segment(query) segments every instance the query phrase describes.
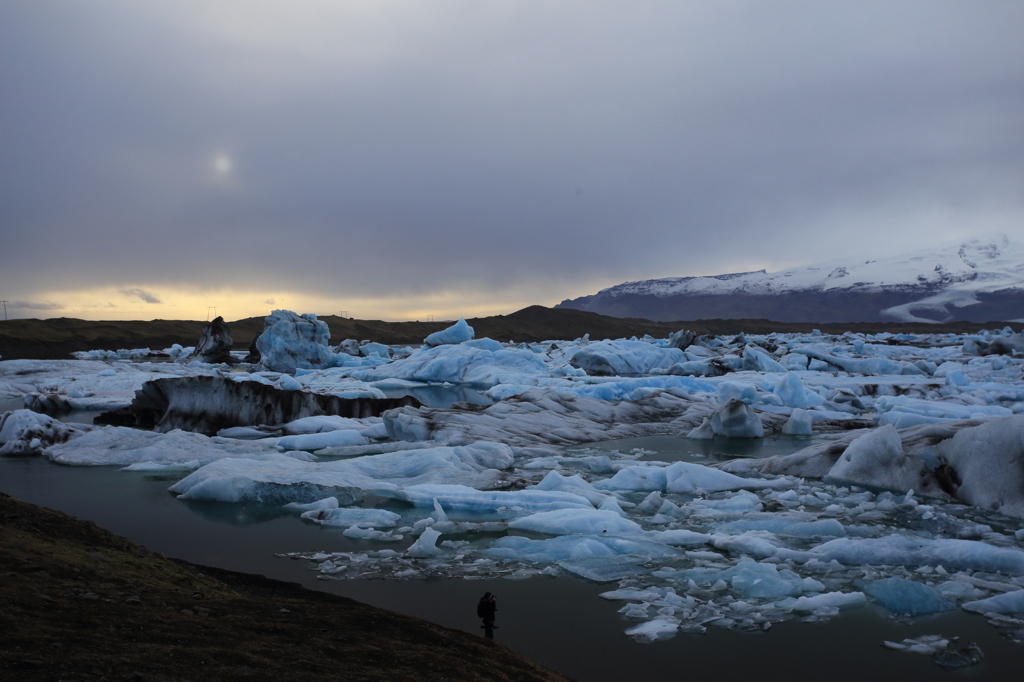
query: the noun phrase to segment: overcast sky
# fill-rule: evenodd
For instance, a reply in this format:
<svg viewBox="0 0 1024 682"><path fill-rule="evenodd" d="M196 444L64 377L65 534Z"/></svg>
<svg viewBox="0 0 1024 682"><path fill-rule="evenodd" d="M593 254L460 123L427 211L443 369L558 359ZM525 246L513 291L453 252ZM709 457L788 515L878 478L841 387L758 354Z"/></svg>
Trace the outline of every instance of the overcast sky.
<svg viewBox="0 0 1024 682"><path fill-rule="evenodd" d="M0 292L11 317L203 318L211 305L228 319L268 313L272 308L383 319L445 318L510 312L531 303L549 305L628 280L767 269L912 249L914 244L998 232L1024 236L1024 3L994 1L708 2L383 2L184 2L8 0L0 4Z"/></svg>

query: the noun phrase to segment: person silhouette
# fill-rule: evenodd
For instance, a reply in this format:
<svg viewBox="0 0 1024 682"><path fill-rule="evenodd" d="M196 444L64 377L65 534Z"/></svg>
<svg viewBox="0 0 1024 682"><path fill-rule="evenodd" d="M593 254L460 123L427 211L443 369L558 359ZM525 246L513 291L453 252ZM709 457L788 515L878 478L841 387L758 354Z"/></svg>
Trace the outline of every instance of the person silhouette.
<svg viewBox="0 0 1024 682"><path fill-rule="evenodd" d="M497 610L496 601L496 596L487 591L477 604L477 614L483 621L482 629L485 629L485 637L488 639L493 639L493 631L497 626L494 625L496 610Z"/></svg>

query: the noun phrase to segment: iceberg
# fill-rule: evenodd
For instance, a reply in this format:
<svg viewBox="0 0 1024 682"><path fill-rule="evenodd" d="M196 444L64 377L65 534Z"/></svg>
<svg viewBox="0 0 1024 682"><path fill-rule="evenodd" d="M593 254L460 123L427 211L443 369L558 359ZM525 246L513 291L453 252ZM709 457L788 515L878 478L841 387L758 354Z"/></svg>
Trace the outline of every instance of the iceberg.
<svg viewBox="0 0 1024 682"><path fill-rule="evenodd" d="M0 455L19 455L38 454L47 448L57 444L64 443L93 429L90 425L67 424L51 417L26 409L21 409L0 414Z"/></svg>
<svg viewBox="0 0 1024 682"><path fill-rule="evenodd" d="M329 462L305 462L282 456L260 460L245 459L215 461L203 467L168 488L182 499L199 499L230 502L253 501L309 502L332 495L351 504L363 498L366 492L401 498L403 488L420 488L429 483L459 484L451 486L461 488L464 483L484 490L511 486L512 480L508 473L499 470L511 466L512 456L507 446L494 443L478 443L462 447L440 447L410 450Z"/></svg>
<svg viewBox="0 0 1024 682"><path fill-rule="evenodd" d="M640 525L611 511L592 509L577 509L573 508L540 512L509 521L508 528L531 531L553 535L567 535L574 534L597 535L603 534L618 535L638 534L641 530Z"/></svg>
<svg viewBox="0 0 1024 682"><path fill-rule="evenodd" d="M761 421L753 410L743 402L735 398L732 398L713 413L710 422L713 433L720 436L735 438L760 438L764 436L764 430Z"/></svg>
<svg viewBox="0 0 1024 682"><path fill-rule="evenodd" d="M62 444L54 445L45 449L43 454L56 463L81 466L96 466L115 465L123 467L145 462L167 465L174 464L208 463L225 458L251 458L265 456L279 456L277 448L271 443L232 440L176 430L165 433L160 433L129 428L108 426L91 430ZM303 453L294 457L307 457ZM288 456L288 461L297 461Z"/></svg>
<svg viewBox="0 0 1024 682"><path fill-rule="evenodd" d="M454 344L461 344L474 338L474 329L466 323L465 319L460 318L455 324L441 331L430 334L424 339L424 343L428 346L436 346Z"/></svg>
<svg viewBox="0 0 1024 682"><path fill-rule="evenodd" d="M894 613L909 615L918 615L946 611L955 608L955 603L942 596L936 589L915 581L894 576L887 578L866 582L862 588L864 592L882 604L885 608Z"/></svg>
<svg viewBox="0 0 1024 682"><path fill-rule="evenodd" d="M334 508L332 509L309 510L301 514L302 518L310 520L322 525L347 528L354 526L364 528L384 528L396 526L402 517L398 514L380 509L346 508Z"/></svg>
<svg viewBox="0 0 1024 682"><path fill-rule="evenodd" d="M887 425L871 431L853 440L826 475L823 480L841 485L858 485L902 492L912 490L936 497L948 497L935 481L933 475L923 460L905 454L899 434L893 426Z"/></svg>
<svg viewBox="0 0 1024 682"><path fill-rule="evenodd" d="M309 369L333 366L336 355L328 345L330 333L326 323L317 319L315 314L309 313L301 315L285 310L275 310L265 318L263 331L255 343L261 358L259 365L260 369L279 372L294 373L297 368Z"/></svg>
<svg viewBox="0 0 1024 682"><path fill-rule="evenodd" d="M1010 516L1024 517L1024 415L1018 415L960 430L949 439L936 444L937 458L955 472L957 480L955 495L958 499L978 507L999 511Z"/></svg>
<svg viewBox="0 0 1024 682"><path fill-rule="evenodd" d="M467 387L490 388L500 384L536 385L540 379L548 379L550 375L542 359L531 351L512 348L492 351L463 344L453 345L440 345L415 351L410 355L387 364L368 368L354 368L347 370L350 375L367 382L377 382L385 380L400 380L427 383L449 383Z"/></svg>
<svg viewBox="0 0 1024 682"><path fill-rule="evenodd" d="M1013 613L1024 613L1024 590L1019 589L984 599L966 602L961 606L964 610L983 614L992 613L1004 614Z"/></svg>
<svg viewBox="0 0 1024 682"><path fill-rule="evenodd" d="M655 370L663 370L686 360L684 352L676 348L663 348L640 341L618 340L591 343L578 349L569 360L569 365L583 370L593 376L632 376L648 374Z"/></svg>

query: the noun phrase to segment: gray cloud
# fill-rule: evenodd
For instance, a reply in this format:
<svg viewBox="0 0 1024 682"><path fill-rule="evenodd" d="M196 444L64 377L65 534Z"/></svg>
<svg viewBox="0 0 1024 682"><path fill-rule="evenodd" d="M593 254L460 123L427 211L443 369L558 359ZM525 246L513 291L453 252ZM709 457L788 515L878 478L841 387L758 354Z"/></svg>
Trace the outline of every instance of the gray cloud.
<svg viewBox="0 0 1024 682"><path fill-rule="evenodd" d="M264 304L270 305L274 305L276 301L275 300L274 298L269 298L265 300L264 299Z"/></svg>
<svg viewBox="0 0 1024 682"><path fill-rule="evenodd" d="M155 304L161 303L160 299L151 293L140 288L134 288L130 289L123 289L119 291L124 295L131 298L137 298L146 303Z"/></svg>
<svg viewBox="0 0 1024 682"><path fill-rule="evenodd" d="M20 300L18 301L14 301L9 304L11 309L17 309L40 310L45 311L60 310L64 309L64 306L60 304L51 302L37 302Z"/></svg>
<svg viewBox="0 0 1024 682"><path fill-rule="evenodd" d="M1024 97L1024 7L1013 2L646 3L641 7L602 2L304 4L292 7L258 1L242 5L40 2L0 7L0 145L0 222L6 232L0 268L27 287L103 284L123 287L187 284L337 291L351 296L455 289L496 290L542 282L554 302L580 282L616 283L627 279L729 271L772 262L795 263L1018 224L1024 213Z"/></svg>

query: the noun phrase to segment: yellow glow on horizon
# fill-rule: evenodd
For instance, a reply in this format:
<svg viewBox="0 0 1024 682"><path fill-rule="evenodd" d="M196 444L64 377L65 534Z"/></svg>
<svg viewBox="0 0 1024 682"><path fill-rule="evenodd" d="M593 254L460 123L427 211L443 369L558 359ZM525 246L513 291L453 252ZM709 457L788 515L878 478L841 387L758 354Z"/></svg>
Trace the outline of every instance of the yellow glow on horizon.
<svg viewBox="0 0 1024 682"><path fill-rule="evenodd" d="M30 318L46 319L64 317L92 320L206 320L221 315L226 321L265 316L275 309L285 309L300 313L314 313L319 316L340 315L357 319L390 321L433 320L437 321L508 314L534 304L552 306L560 300L550 300L527 291L492 292L482 291L446 291L413 295L397 294L375 297L348 298L341 296L280 291L252 291L228 289L210 290L193 290L149 285L135 288L100 287L86 290L31 292L31 300L60 303L60 307L51 309L11 309L11 319Z"/></svg>

